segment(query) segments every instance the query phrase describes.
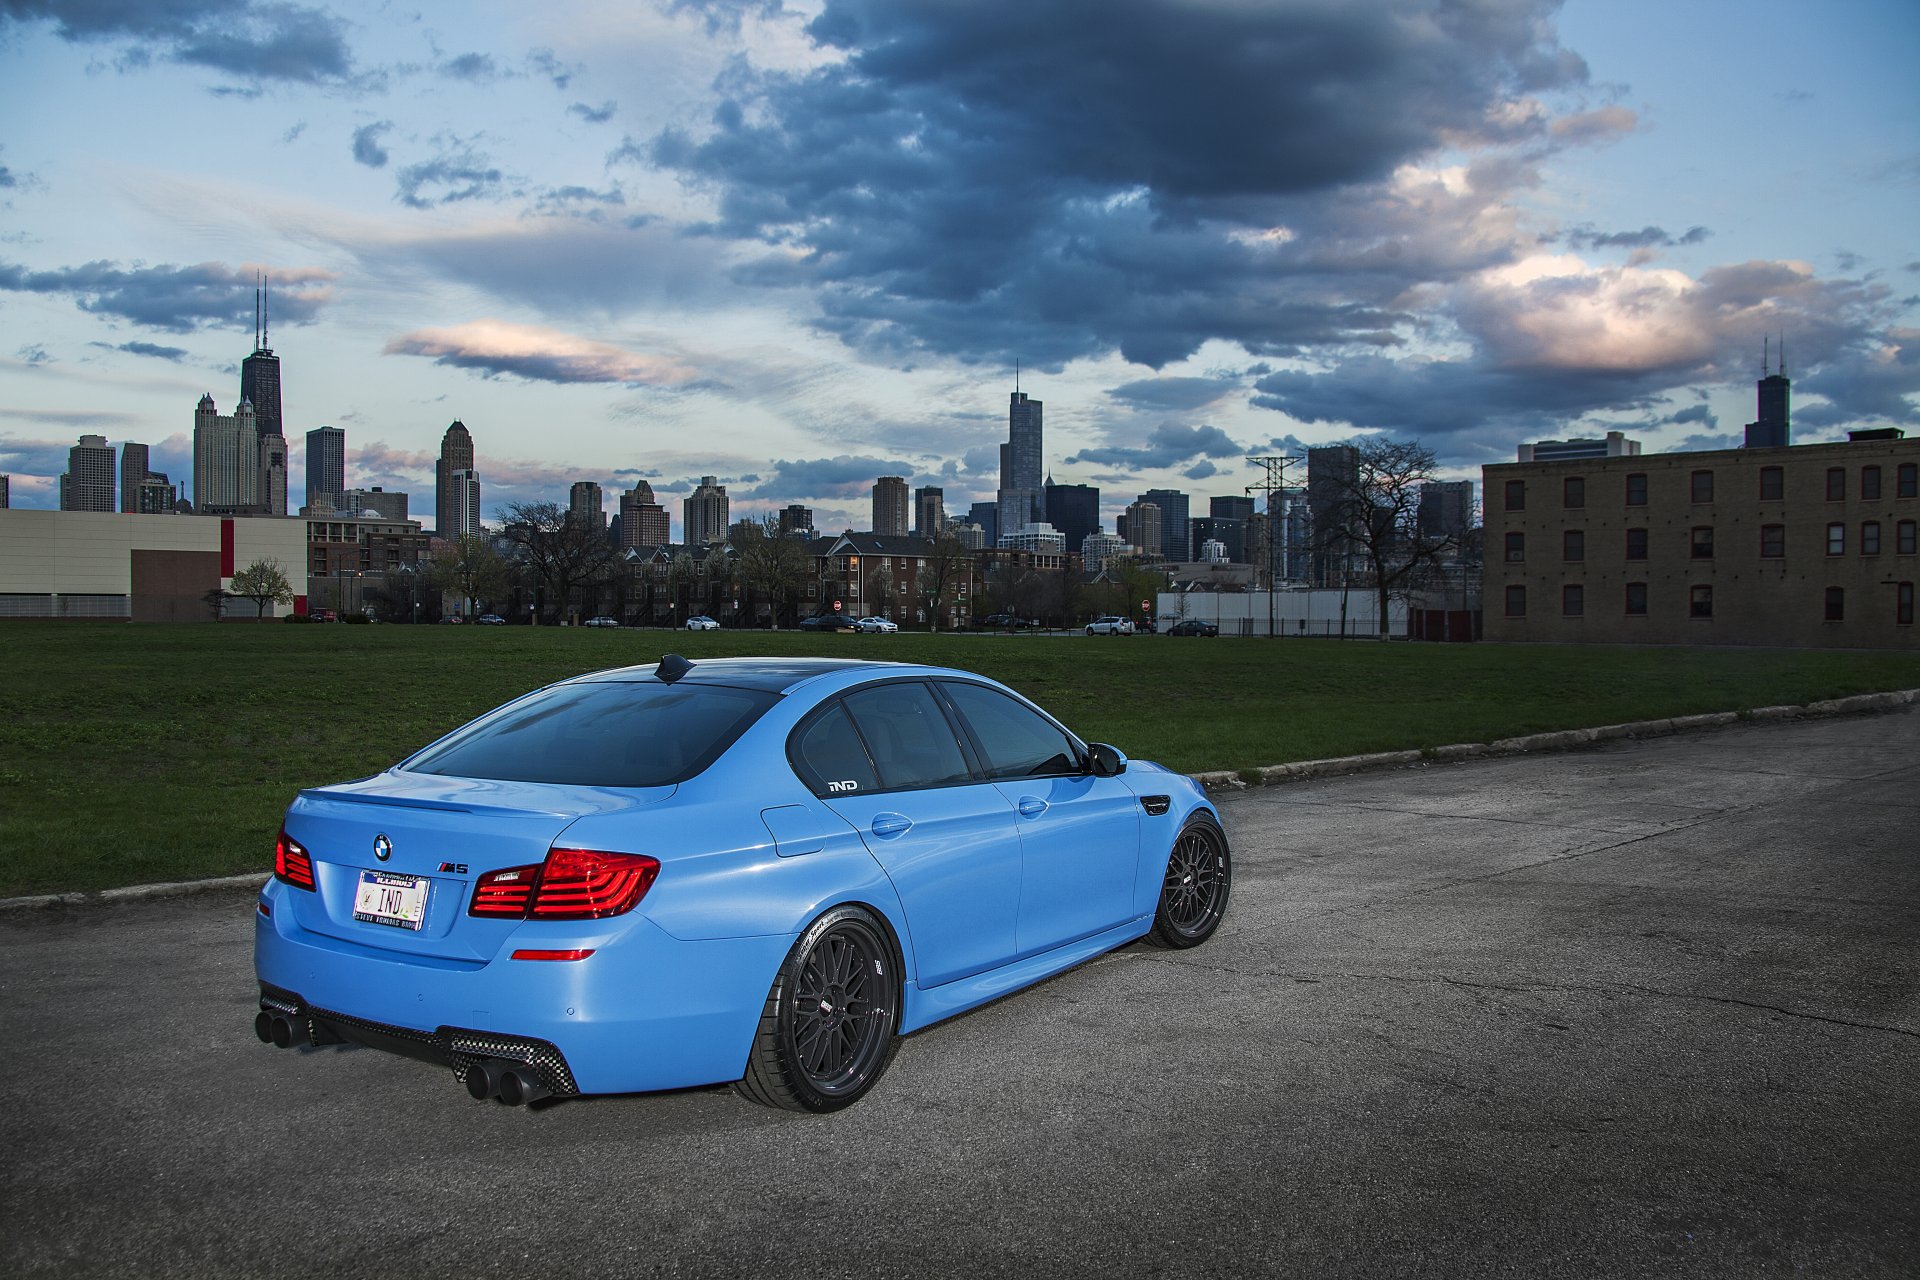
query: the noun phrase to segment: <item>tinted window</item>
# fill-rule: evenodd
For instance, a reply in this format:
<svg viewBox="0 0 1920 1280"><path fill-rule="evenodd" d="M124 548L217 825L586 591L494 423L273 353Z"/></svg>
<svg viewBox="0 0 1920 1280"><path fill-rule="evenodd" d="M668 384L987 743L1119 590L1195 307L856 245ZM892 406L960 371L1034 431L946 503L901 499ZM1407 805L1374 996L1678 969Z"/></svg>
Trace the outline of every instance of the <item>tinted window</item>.
<svg viewBox="0 0 1920 1280"><path fill-rule="evenodd" d="M1584 590L1582 584L1565 584L1563 588L1563 615L1569 617L1581 617L1584 613Z"/></svg>
<svg viewBox="0 0 1920 1280"><path fill-rule="evenodd" d="M1642 473L1636 473L1625 476L1625 504L1635 506L1646 505L1648 492L1647 475Z"/></svg>
<svg viewBox="0 0 1920 1280"><path fill-rule="evenodd" d="M1584 532L1579 530L1568 530L1563 532L1563 559L1567 561L1584 561Z"/></svg>
<svg viewBox="0 0 1920 1280"><path fill-rule="evenodd" d="M949 720L926 686L919 683L898 683L867 688L848 695L844 701L871 754L884 788L895 789L941 785L968 780L971 775Z"/></svg>
<svg viewBox="0 0 1920 1280"><path fill-rule="evenodd" d="M1648 611L1648 585L1643 582L1626 583L1625 612L1631 616L1645 616Z"/></svg>
<svg viewBox="0 0 1920 1280"><path fill-rule="evenodd" d="M1504 490L1505 509L1512 511L1525 510L1525 482L1517 480L1505 481Z"/></svg>
<svg viewBox="0 0 1920 1280"><path fill-rule="evenodd" d="M1524 586L1516 585L1510 585L1505 588L1505 615L1509 617L1524 617L1526 613L1526 590Z"/></svg>
<svg viewBox="0 0 1920 1280"><path fill-rule="evenodd" d="M1761 534L1761 549L1760 553L1763 558L1779 558L1785 556L1785 530L1783 525L1762 525Z"/></svg>
<svg viewBox="0 0 1920 1280"><path fill-rule="evenodd" d="M1713 501L1713 471L1702 470L1691 473L1691 500L1696 503L1708 503Z"/></svg>
<svg viewBox="0 0 1920 1280"><path fill-rule="evenodd" d="M803 730L794 744L794 763L802 778L818 795L875 791L879 784L872 762L847 713L840 705L836 704Z"/></svg>
<svg viewBox="0 0 1920 1280"><path fill-rule="evenodd" d="M1862 499L1875 500L1881 498L1881 468L1875 464L1862 467L1860 491Z"/></svg>
<svg viewBox="0 0 1920 1280"><path fill-rule="evenodd" d="M1080 767L1078 746L1055 725L1020 702L996 690L969 684L947 683L942 686L963 715L983 753L991 777L1019 777L1077 772Z"/></svg>
<svg viewBox="0 0 1920 1280"><path fill-rule="evenodd" d="M1760 469L1760 496L1762 500L1779 500L1783 498L1784 490L1784 472L1782 467L1771 466Z"/></svg>
<svg viewBox="0 0 1920 1280"><path fill-rule="evenodd" d="M1566 508L1584 508L1584 477L1568 477L1563 480L1563 503Z"/></svg>
<svg viewBox="0 0 1920 1280"><path fill-rule="evenodd" d="M612 787L647 787L673 784L701 772L778 698L771 692L725 687L663 684L649 680L565 684L537 692L492 714L406 761L403 767L417 773L499 780Z"/></svg>
<svg viewBox="0 0 1920 1280"><path fill-rule="evenodd" d="M1626 558L1630 560L1646 560L1648 556L1648 530L1644 528L1631 528L1626 531Z"/></svg>

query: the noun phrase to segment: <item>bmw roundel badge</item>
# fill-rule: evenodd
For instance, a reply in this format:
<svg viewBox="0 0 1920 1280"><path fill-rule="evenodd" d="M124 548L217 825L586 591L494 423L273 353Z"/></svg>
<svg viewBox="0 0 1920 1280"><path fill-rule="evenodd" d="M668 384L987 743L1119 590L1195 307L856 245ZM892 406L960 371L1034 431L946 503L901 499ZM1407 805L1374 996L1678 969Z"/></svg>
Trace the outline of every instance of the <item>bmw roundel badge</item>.
<svg viewBox="0 0 1920 1280"><path fill-rule="evenodd" d="M377 835L373 843L373 851L376 858L383 862L389 860L392 855L393 849L392 842L385 833Z"/></svg>

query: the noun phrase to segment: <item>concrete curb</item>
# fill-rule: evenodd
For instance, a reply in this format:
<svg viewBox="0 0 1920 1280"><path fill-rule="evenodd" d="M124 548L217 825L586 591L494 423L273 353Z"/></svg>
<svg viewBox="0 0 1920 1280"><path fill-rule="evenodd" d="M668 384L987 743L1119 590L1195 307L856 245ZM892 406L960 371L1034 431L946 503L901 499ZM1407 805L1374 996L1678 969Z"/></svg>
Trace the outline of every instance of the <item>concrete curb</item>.
<svg viewBox="0 0 1920 1280"><path fill-rule="evenodd" d="M1381 769L1541 751L1574 749L1603 741L1651 737L1721 728L1741 723L1881 713L1920 703L1920 688L1821 701L1801 706L1772 706L1737 712L1719 712L1596 727L1538 733L1479 743L1454 744L1427 749L1385 752L1268 766L1255 770L1257 781L1234 771L1215 771L1190 775L1210 790L1231 790Z"/></svg>
<svg viewBox="0 0 1920 1280"><path fill-rule="evenodd" d="M1802 706L1774 706L1739 712L1721 712L1607 726L1540 733L1498 740L1492 743L1455 744L1428 749L1391 751L1267 766L1255 771L1261 786L1382 769L1540 751L1572 749L1614 739L1651 737L1725 727L1736 723L1880 713L1920 703L1920 688L1821 701ZM0 899L0 913L96 905L178 896L263 885L268 877L261 872L242 875L181 882L130 886L95 892L78 892ZM1245 790L1251 783L1234 771L1214 771L1189 775L1210 790Z"/></svg>

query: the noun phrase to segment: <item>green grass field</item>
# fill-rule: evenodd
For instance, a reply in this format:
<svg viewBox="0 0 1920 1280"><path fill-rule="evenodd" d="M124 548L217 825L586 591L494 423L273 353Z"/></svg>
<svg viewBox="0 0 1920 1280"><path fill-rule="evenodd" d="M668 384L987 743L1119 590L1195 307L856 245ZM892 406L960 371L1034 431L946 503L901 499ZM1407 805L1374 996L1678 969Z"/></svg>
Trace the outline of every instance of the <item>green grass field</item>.
<svg viewBox="0 0 1920 1280"><path fill-rule="evenodd" d="M15 623L0 627L0 896L115 886L265 869L281 812L299 788L373 773L485 709L543 683L597 668L652 661L668 650L690 656L813 654L885 657L963 667L1002 680L1040 702L1083 736L1185 771L1236 769L1353 753L1495 739L1520 733L1770 705L1920 686L1920 656L1866 653L1390 644L1355 641L896 635L886 636L466 627L229 625L128 626Z"/></svg>

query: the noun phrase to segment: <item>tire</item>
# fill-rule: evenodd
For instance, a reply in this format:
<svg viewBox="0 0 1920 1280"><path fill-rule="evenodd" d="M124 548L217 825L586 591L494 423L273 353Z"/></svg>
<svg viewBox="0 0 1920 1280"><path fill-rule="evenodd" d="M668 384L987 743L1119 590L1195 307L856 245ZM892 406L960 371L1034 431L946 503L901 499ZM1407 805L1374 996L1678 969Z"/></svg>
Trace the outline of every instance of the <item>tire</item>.
<svg viewBox="0 0 1920 1280"><path fill-rule="evenodd" d="M824 1114L849 1106L874 1086L888 1065L897 1044L902 988L899 963L887 930L869 910L844 905L826 912L801 933L772 981L743 1077L734 1087L744 1097L766 1106Z"/></svg>
<svg viewBox="0 0 1920 1280"><path fill-rule="evenodd" d="M1180 950L1200 945L1213 935L1223 918L1231 887L1231 856L1224 833L1208 818L1197 816L1187 822L1172 846L1148 942L1161 947Z"/></svg>

